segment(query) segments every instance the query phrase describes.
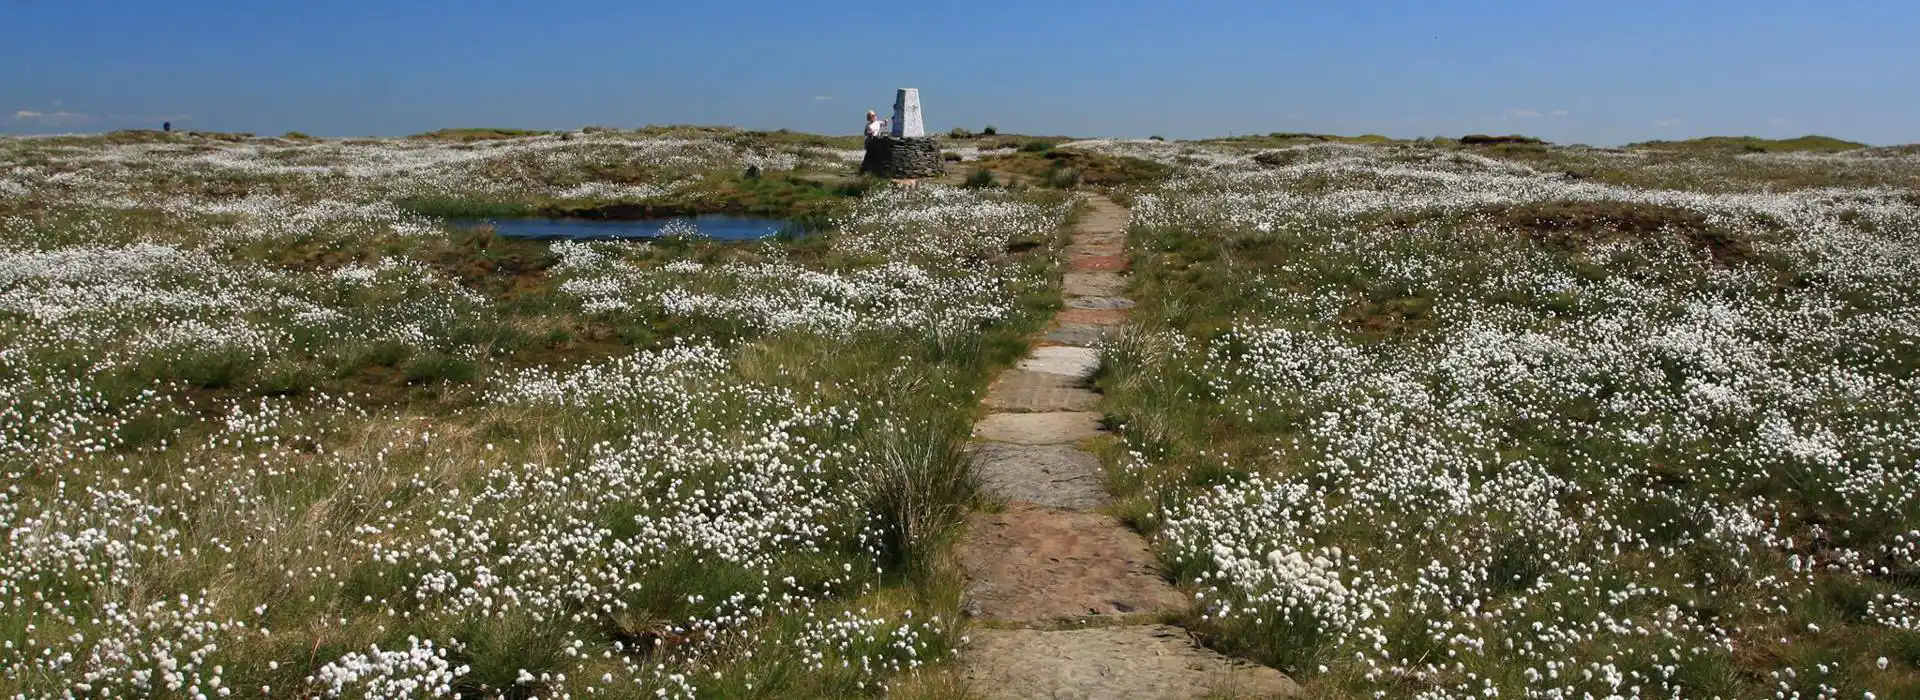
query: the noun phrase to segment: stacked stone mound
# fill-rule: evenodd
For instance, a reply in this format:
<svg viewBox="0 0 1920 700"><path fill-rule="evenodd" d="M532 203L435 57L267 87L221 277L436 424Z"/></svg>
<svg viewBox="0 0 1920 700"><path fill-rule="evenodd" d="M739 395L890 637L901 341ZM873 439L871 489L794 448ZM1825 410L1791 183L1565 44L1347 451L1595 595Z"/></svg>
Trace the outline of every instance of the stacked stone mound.
<svg viewBox="0 0 1920 700"><path fill-rule="evenodd" d="M894 179L912 179L934 177L944 173L944 163L938 142L931 136L911 137L886 135L868 137L865 142L865 155L860 169L861 173Z"/></svg>

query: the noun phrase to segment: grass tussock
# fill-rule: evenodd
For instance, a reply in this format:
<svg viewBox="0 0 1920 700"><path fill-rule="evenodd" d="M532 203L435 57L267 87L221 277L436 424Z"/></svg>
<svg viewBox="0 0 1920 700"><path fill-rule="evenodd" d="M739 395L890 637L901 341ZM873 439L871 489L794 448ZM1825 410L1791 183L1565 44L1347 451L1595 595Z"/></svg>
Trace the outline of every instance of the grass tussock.
<svg viewBox="0 0 1920 700"><path fill-rule="evenodd" d="M943 429L930 426L906 426L900 430L871 434L863 451L874 456L857 468L852 480L866 511L876 515L876 526L884 533L883 558L892 566L917 576L931 575L974 500L978 485L965 449L968 435L965 424L955 421Z"/></svg>

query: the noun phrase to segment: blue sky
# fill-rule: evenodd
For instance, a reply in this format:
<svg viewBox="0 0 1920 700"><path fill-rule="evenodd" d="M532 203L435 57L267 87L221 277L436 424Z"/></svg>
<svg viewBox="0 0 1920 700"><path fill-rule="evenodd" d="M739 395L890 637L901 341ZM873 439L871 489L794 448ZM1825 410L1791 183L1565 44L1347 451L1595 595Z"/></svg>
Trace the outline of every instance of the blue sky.
<svg viewBox="0 0 1920 700"><path fill-rule="evenodd" d="M1005 131L1075 135L1196 137L1286 130L1418 137L1494 131L1597 144L1723 134L1782 136L1820 133L1880 144L1920 141L1920 2L1626 1L1149 2L1145 0L855 3L811 1L581 2L330 0L325 2L61 0L11 3L0 26L0 132L43 133L157 126L163 119L189 129L387 136L455 126L546 128L692 123L856 133L864 109L887 109L895 87L921 88L929 128L998 126Z"/></svg>

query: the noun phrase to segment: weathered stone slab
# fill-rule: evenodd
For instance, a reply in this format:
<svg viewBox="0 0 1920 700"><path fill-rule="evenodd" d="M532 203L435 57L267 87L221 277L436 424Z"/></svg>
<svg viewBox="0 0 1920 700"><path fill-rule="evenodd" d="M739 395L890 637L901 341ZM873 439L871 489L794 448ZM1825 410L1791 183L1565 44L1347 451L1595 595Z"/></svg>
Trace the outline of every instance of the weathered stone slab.
<svg viewBox="0 0 1920 700"><path fill-rule="evenodd" d="M1077 223L1074 235L1114 233L1124 233L1130 222L1130 212L1116 203L1103 198L1095 198L1089 201L1090 206Z"/></svg>
<svg viewBox="0 0 1920 700"><path fill-rule="evenodd" d="M967 587L967 609L977 617L1027 623L1171 612L1183 609L1188 601L1160 576L1146 542L1111 516L1015 503L1002 513L972 515L958 552Z"/></svg>
<svg viewBox="0 0 1920 700"><path fill-rule="evenodd" d="M1080 379L1066 374L1030 371L1016 369L1004 372L989 388L985 403L988 407L1006 411L1041 412L1046 411L1085 411L1093 408L1099 400L1099 395L1083 387Z"/></svg>
<svg viewBox="0 0 1920 700"><path fill-rule="evenodd" d="M1067 308L1055 313L1055 321L1063 325L1115 326L1125 324L1128 314L1127 309L1081 309Z"/></svg>
<svg viewBox="0 0 1920 700"><path fill-rule="evenodd" d="M973 691L989 699L1044 698L1067 700L1118 698L1157 700L1193 700L1201 698L1278 698L1299 696L1300 687L1278 671L1221 655L1198 645L1186 631L1166 624L1073 630L981 629L970 632L971 644L963 653L965 678Z"/></svg>
<svg viewBox="0 0 1920 700"><path fill-rule="evenodd" d="M1031 354L1016 365L1021 370L1061 375L1076 378L1085 378L1091 376L1098 368L1100 361L1098 351L1091 348L1060 346L1043 346L1035 348Z"/></svg>
<svg viewBox="0 0 1920 700"><path fill-rule="evenodd" d="M1102 435L1100 414L1092 412L1050 412L1046 413L997 413L984 416L974 427L974 435L982 440L1031 445L1054 444L1070 444Z"/></svg>
<svg viewBox="0 0 1920 700"><path fill-rule="evenodd" d="M1124 276L1109 272L1068 272L1063 276L1063 293L1070 296L1119 296L1125 293L1127 282Z"/></svg>
<svg viewBox="0 0 1920 700"><path fill-rule="evenodd" d="M1109 499L1098 459L1092 454L1070 445L1016 445L1000 443L976 443L972 449L972 464L986 492L1010 501L1034 503L1048 507L1075 510L1091 510L1103 506Z"/></svg>
<svg viewBox="0 0 1920 700"><path fill-rule="evenodd" d="M1132 307L1136 304L1132 300L1121 297L1099 296L1066 297L1065 304L1068 308L1085 309L1123 309Z"/></svg>
<svg viewBox="0 0 1920 700"><path fill-rule="evenodd" d="M1100 344L1108 332L1105 327L1092 325L1061 325L1047 332L1044 339L1049 342L1065 345L1084 347L1094 347Z"/></svg>
<svg viewBox="0 0 1920 700"><path fill-rule="evenodd" d="M1125 255L1082 255L1070 256L1068 262L1068 269L1072 271L1116 271L1125 269L1127 262Z"/></svg>

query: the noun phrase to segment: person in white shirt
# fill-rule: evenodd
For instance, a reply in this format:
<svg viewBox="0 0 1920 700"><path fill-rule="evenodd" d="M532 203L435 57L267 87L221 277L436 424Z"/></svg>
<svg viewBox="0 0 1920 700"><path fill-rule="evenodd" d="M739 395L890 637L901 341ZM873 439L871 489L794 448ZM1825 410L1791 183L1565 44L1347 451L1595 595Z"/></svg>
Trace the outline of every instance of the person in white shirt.
<svg viewBox="0 0 1920 700"><path fill-rule="evenodd" d="M869 137L875 137L885 135L888 131L888 121L883 119L879 119L874 111L870 110L866 114L866 125L865 134Z"/></svg>

